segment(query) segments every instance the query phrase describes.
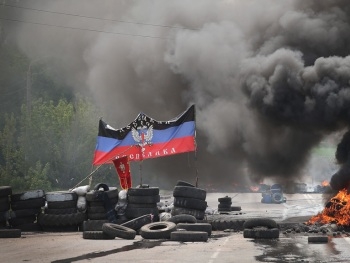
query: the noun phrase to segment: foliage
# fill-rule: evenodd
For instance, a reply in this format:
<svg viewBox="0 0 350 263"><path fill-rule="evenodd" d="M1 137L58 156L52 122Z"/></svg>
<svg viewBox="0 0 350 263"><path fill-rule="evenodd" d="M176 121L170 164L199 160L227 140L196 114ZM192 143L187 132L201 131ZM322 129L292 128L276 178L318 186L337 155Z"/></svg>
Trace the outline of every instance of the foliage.
<svg viewBox="0 0 350 263"><path fill-rule="evenodd" d="M73 187L90 173L93 168L91 164L96 141L98 119L100 115L89 99L73 92L72 88L67 87L58 77L52 75L47 63L31 62L18 49L4 45L0 49L0 168L0 185L10 185L14 191L22 191L40 189L47 191L54 190L66 190ZM30 80L30 97L25 97L28 86L28 76ZM115 171L107 170L104 176L108 178L108 174L113 173L115 178Z"/></svg>

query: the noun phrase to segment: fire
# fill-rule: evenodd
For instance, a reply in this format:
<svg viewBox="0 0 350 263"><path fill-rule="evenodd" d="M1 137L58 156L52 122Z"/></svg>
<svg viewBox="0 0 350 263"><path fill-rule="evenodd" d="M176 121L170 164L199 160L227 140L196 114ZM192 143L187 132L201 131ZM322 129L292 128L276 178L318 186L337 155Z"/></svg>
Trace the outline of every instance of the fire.
<svg viewBox="0 0 350 263"><path fill-rule="evenodd" d="M251 186L249 187L252 192L258 192L260 188L258 187L260 186Z"/></svg>
<svg viewBox="0 0 350 263"><path fill-rule="evenodd" d="M329 186L329 182L326 180L325 180L320 184L325 187L328 186Z"/></svg>
<svg viewBox="0 0 350 263"><path fill-rule="evenodd" d="M338 192L336 196L332 197L330 201L327 204L323 211L317 215L312 217L306 224L312 224L319 223L324 224L331 223L335 223L338 225L346 226L350 226L350 195L345 188Z"/></svg>

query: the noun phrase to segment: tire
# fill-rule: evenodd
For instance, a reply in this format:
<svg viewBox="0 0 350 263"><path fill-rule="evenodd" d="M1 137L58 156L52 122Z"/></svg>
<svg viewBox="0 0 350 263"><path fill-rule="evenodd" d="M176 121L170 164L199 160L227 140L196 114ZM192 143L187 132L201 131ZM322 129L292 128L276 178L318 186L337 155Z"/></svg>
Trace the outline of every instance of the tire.
<svg viewBox="0 0 350 263"><path fill-rule="evenodd" d="M231 211L231 203L222 203L218 204L218 209L222 209L222 208L226 209L230 209L228 210Z"/></svg>
<svg viewBox="0 0 350 263"><path fill-rule="evenodd" d="M94 206L105 206L105 202L103 201L88 201L87 204L87 206L93 207ZM116 205L118 203L118 199L116 198L112 198L114 199L109 199L109 201L112 205Z"/></svg>
<svg viewBox="0 0 350 263"><path fill-rule="evenodd" d="M48 209L64 209L73 208L77 208L77 201L75 200L69 200L65 201L57 201L51 202L53 201L48 201L47 204Z"/></svg>
<svg viewBox="0 0 350 263"><path fill-rule="evenodd" d="M21 217L31 216L35 216L41 212L41 209L24 209L22 210L17 210L13 211L16 218Z"/></svg>
<svg viewBox="0 0 350 263"><path fill-rule="evenodd" d="M83 222L83 231L102 231L102 227L104 223L108 223L110 221L106 220L88 220Z"/></svg>
<svg viewBox="0 0 350 263"><path fill-rule="evenodd" d="M7 197L12 194L12 190L11 186L0 186L0 197Z"/></svg>
<svg viewBox="0 0 350 263"><path fill-rule="evenodd" d="M274 193L272 196L272 201L276 203L282 203L283 201L283 194L281 193Z"/></svg>
<svg viewBox="0 0 350 263"><path fill-rule="evenodd" d="M83 239L87 239L100 240L111 240L115 238L111 237L103 232L104 231L84 231L83 234Z"/></svg>
<svg viewBox="0 0 350 263"><path fill-rule="evenodd" d="M144 225L140 230L140 234L143 238L148 239L170 239L170 233L176 230L176 224L172 222L163 221L165 222L163 222L156 222Z"/></svg>
<svg viewBox="0 0 350 263"><path fill-rule="evenodd" d="M42 230L41 226L37 223L26 223L28 224L23 224L16 226L16 228L21 230L23 232L35 232L42 231Z"/></svg>
<svg viewBox="0 0 350 263"><path fill-rule="evenodd" d="M153 217L151 214L147 214L128 221L124 223L121 224L121 226L124 226L132 229L136 231L137 231L142 227L145 225L153 222Z"/></svg>
<svg viewBox="0 0 350 263"><path fill-rule="evenodd" d="M150 187L148 188L129 188L127 192L127 195L130 196L152 196L159 195L159 188L157 187Z"/></svg>
<svg viewBox="0 0 350 263"><path fill-rule="evenodd" d="M231 206L231 211L241 211L241 209L242 211L241 206Z"/></svg>
<svg viewBox="0 0 350 263"><path fill-rule="evenodd" d="M0 229L0 238L17 238L21 237L21 230L19 229Z"/></svg>
<svg viewBox="0 0 350 263"><path fill-rule="evenodd" d="M278 228L276 221L273 220L268 218L253 218L245 221L243 225L244 229L252 229L255 227L266 227L270 229L274 228Z"/></svg>
<svg viewBox="0 0 350 263"><path fill-rule="evenodd" d="M174 200L174 206L186 208L200 210L206 210L207 206L207 202L203 200L192 198L175 197Z"/></svg>
<svg viewBox="0 0 350 263"><path fill-rule="evenodd" d="M173 196L176 197L194 198L196 199L205 200L206 198L206 191L203 189L194 187L184 186L175 186L173 192Z"/></svg>
<svg viewBox="0 0 350 263"><path fill-rule="evenodd" d="M104 223L102 227L102 231L106 234L112 237L117 237L130 240L133 239L135 239L136 233L136 231L130 228L116 224L110 223Z"/></svg>
<svg viewBox="0 0 350 263"><path fill-rule="evenodd" d="M101 191L93 190L87 193L86 196L86 201L90 202L95 201L99 201L103 202L104 201L108 198L110 200L116 200L117 203L118 201L119 193L118 189L113 189L111 190L105 191Z"/></svg>
<svg viewBox="0 0 350 263"><path fill-rule="evenodd" d="M192 231L207 232L208 236L211 236L212 230L212 225L209 223L179 223L176 228L178 229L176 230L183 229L184 229L188 231Z"/></svg>
<svg viewBox="0 0 350 263"><path fill-rule="evenodd" d="M94 190L97 191L101 188L103 188L104 191L108 191L109 189L108 185L103 183L99 183L95 185Z"/></svg>
<svg viewBox="0 0 350 263"><path fill-rule="evenodd" d="M40 225L43 231L48 232L78 232L78 227L77 225L69 226L48 226Z"/></svg>
<svg viewBox="0 0 350 263"><path fill-rule="evenodd" d="M9 210L10 208L10 202L4 202L0 203L0 212Z"/></svg>
<svg viewBox="0 0 350 263"><path fill-rule="evenodd" d="M218 197L218 202L223 203L231 203L232 205L232 198L227 196L219 198Z"/></svg>
<svg viewBox="0 0 350 263"><path fill-rule="evenodd" d="M245 238L264 239L272 239L279 238L279 229L275 228L268 229L264 228L256 228L254 229L244 229L243 236Z"/></svg>
<svg viewBox="0 0 350 263"><path fill-rule="evenodd" d="M87 214L87 218L90 220L107 220L107 216L106 212L102 213L89 213Z"/></svg>
<svg viewBox="0 0 350 263"><path fill-rule="evenodd" d="M103 206L95 206L89 207L88 205L87 209L87 213L89 214L96 213L106 213L105 207Z"/></svg>
<svg viewBox="0 0 350 263"><path fill-rule="evenodd" d="M45 206L45 199L43 198L36 198L34 199L23 200L19 201L11 202L11 206L12 210L19 210L31 208L40 208L44 206Z"/></svg>
<svg viewBox="0 0 350 263"><path fill-rule="evenodd" d="M132 209L145 208L154 209L158 209L158 207L156 203L142 203L144 204L138 203L128 203L127 206L127 208Z"/></svg>
<svg viewBox="0 0 350 263"><path fill-rule="evenodd" d="M129 205L130 203L145 204L155 204L159 202L160 202L160 195L142 196L136 196L129 195L127 198Z"/></svg>
<svg viewBox="0 0 350 263"><path fill-rule="evenodd" d="M83 223L86 218L86 214L85 213L77 212L79 213L69 214L56 215L54 214L40 214L38 217L38 221L41 226L67 226L78 225L82 223Z"/></svg>
<svg viewBox="0 0 350 263"><path fill-rule="evenodd" d="M46 195L45 194L43 190L32 190L34 191L29 191L21 193L16 194L12 194L11 197L11 201L15 201L26 200L31 199L42 198Z"/></svg>
<svg viewBox="0 0 350 263"><path fill-rule="evenodd" d="M36 220L36 216L34 215L30 216L16 218L12 218L8 220L11 226L17 227L17 226L25 224L34 223Z"/></svg>
<svg viewBox="0 0 350 263"><path fill-rule="evenodd" d="M194 216L197 220L201 220L204 219L205 215L205 211L192 209L183 208L174 206L171 211L171 215L173 216L181 214L188 214Z"/></svg>
<svg viewBox="0 0 350 263"><path fill-rule="evenodd" d="M184 181L178 180L176 184L176 186L183 186L194 187L196 186L192 184Z"/></svg>
<svg viewBox="0 0 350 263"><path fill-rule="evenodd" d="M328 236L308 236L308 243L328 243L329 240Z"/></svg>
<svg viewBox="0 0 350 263"><path fill-rule="evenodd" d="M187 214L178 214L173 216L166 221L171 222L172 222L176 224L183 223L196 223L197 221L197 220L194 216Z"/></svg>
<svg viewBox="0 0 350 263"><path fill-rule="evenodd" d="M208 239L208 233L203 231L204 232L196 231L175 231L171 233L171 235L170 240L174 241L187 242L206 242Z"/></svg>
<svg viewBox="0 0 350 263"><path fill-rule="evenodd" d="M70 201L77 200L78 196L75 192L62 191L58 191L56 192L49 192L45 194L45 197L48 202L55 202Z"/></svg>
<svg viewBox="0 0 350 263"><path fill-rule="evenodd" d="M57 214L55 215L62 214L70 214L77 213L77 208L67 208L57 209L53 209L45 208L44 211L45 214Z"/></svg>

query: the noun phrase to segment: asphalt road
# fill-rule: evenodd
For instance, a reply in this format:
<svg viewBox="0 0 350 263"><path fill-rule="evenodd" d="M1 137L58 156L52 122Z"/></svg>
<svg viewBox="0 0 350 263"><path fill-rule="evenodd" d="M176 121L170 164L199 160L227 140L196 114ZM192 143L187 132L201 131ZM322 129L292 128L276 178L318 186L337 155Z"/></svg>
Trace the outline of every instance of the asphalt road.
<svg viewBox="0 0 350 263"><path fill-rule="evenodd" d="M81 232L57 233L31 233L22 232L22 238L0 239L0 248L1 262L153 262L205 262L210 263L243 262L350 262L350 238L346 232L340 233L335 236L329 236L328 242L322 243L308 243L308 235L321 235L323 234L295 233L285 233L281 231L279 238L270 240L244 238L242 232L226 231L213 231L212 235L207 242L178 242L163 240L144 240L138 234L134 240L117 239L113 240L83 240ZM207 193L207 204L214 209L218 205L217 198L227 196L232 197L233 205L240 205L242 209L241 213L233 216L244 218L255 217L268 217L273 218L280 222L302 222L324 208L321 194L303 194L287 195L287 204L260 204L261 195L252 193Z"/></svg>

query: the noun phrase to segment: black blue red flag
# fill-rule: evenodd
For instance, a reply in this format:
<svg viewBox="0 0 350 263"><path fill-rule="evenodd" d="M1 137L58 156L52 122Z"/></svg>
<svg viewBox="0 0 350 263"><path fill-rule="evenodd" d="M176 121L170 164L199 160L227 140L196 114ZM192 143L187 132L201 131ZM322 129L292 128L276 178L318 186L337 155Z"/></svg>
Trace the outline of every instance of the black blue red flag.
<svg viewBox="0 0 350 263"><path fill-rule="evenodd" d="M99 165L107 163L112 163L114 159L117 159L124 156L128 157L129 161L139 161L145 159L162 157L177 154L193 151L196 149L195 136L195 106L193 105L177 117L168 121L157 121L143 113L139 113L135 120L125 127L118 129L113 128L101 119L99 122L99 129L93 161L93 165Z"/></svg>

